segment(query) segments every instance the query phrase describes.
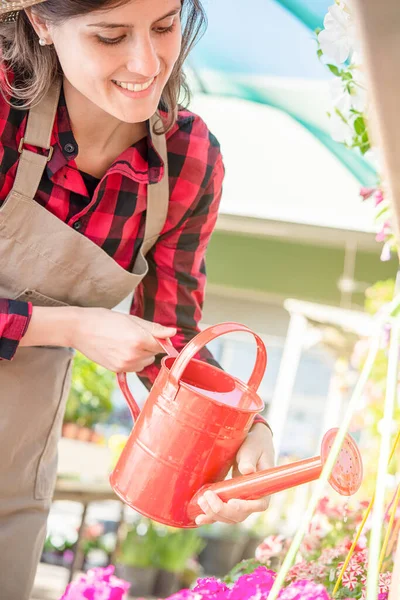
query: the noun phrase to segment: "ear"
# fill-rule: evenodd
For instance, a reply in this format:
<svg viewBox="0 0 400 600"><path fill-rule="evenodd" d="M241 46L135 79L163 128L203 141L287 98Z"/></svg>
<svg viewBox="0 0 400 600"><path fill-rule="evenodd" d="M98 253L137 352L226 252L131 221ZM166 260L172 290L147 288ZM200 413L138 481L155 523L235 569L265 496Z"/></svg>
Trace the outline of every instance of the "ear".
<svg viewBox="0 0 400 600"><path fill-rule="evenodd" d="M45 19L39 16L32 7L28 7L30 8L25 9L26 14L28 18L31 23L33 28L38 36L39 39L44 39L48 45L53 43L52 42L50 31L48 24Z"/></svg>

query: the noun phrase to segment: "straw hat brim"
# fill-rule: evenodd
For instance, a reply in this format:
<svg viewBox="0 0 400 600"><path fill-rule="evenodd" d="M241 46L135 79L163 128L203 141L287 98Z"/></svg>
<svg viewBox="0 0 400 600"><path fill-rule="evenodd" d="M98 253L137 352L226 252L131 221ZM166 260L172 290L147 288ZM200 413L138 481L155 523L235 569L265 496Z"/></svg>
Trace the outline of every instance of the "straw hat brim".
<svg viewBox="0 0 400 600"><path fill-rule="evenodd" d="M12 22L16 20L19 11L34 5L43 2L47 0L0 0L0 22Z"/></svg>

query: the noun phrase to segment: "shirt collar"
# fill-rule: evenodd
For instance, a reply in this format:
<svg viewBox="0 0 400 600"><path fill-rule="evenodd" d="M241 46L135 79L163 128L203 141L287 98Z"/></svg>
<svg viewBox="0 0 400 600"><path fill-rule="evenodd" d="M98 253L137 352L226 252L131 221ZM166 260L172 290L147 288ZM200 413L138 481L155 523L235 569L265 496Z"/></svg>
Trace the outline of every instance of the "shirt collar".
<svg viewBox="0 0 400 600"><path fill-rule="evenodd" d="M107 174L118 172L139 183L152 184L159 182L162 178L164 173L164 162L154 146L151 137L149 121L147 123L147 136L143 138L120 154L108 170ZM63 89L62 88L52 136L51 143L54 149L53 156L47 164L47 172L49 177L53 177L59 170L66 166L75 167L74 160L78 154L79 148L73 133L68 113Z"/></svg>

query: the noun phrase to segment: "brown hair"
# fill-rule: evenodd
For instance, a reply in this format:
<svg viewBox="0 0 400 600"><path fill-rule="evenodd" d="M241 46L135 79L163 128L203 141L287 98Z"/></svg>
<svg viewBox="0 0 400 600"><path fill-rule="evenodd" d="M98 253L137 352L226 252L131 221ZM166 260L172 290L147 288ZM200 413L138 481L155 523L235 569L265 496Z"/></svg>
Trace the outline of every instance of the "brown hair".
<svg viewBox="0 0 400 600"><path fill-rule="evenodd" d="M0 24L0 51L2 58L0 68L2 72L0 91L7 102L11 104L10 97L15 100L13 106L23 109L29 108L40 102L55 81L62 73L56 52L53 46L48 45L43 47L38 44L37 36L25 12L21 11L18 15L16 22ZM179 98L186 105L190 98L190 92L183 70L184 61L206 25L206 17L200 0L182 0L182 11L183 27L181 52L161 98L162 106L168 113L164 131L168 130L174 124ZM129 0L47 0L33 8L37 15L58 26L70 18L111 7L124 5ZM12 73L13 81L9 78Z"/></svg>

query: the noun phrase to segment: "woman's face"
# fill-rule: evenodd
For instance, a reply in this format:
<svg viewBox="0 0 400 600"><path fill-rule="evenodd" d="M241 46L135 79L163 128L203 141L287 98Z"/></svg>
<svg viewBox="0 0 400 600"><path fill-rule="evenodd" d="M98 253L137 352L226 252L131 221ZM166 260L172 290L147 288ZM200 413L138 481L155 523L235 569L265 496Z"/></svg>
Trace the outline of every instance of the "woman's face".
<svg viewBox="0 0 400 600"><path fill-rule="evenodd" d="M49 26L47 40L53 43L66 79L80 93L106 112L123 122L132 123L142 122L150 118L156 111L162 93L180 53L181 45L181 24L180 20L181 0L131 0L121 6L91 13L85 16L73 18L58 26Z"/></svg>

